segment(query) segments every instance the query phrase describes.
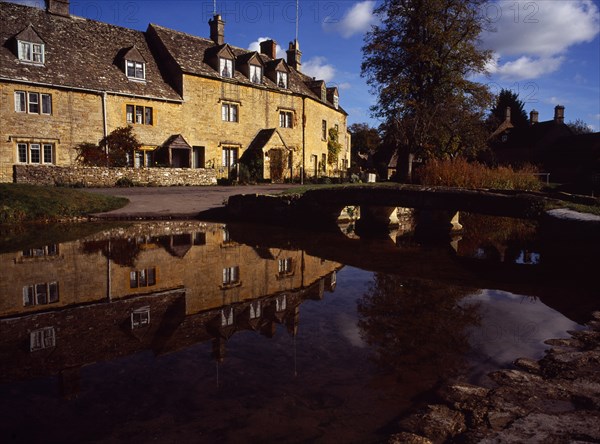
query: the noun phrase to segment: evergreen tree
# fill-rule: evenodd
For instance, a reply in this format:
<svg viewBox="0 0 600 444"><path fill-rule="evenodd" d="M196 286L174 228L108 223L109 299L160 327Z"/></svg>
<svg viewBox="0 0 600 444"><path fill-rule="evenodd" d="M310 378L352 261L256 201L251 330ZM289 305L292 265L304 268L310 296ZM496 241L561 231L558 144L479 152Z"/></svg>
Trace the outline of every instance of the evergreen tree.
<svg viewBox="0 0 600 444"><path fill-rule="evenodd" d="M477 42L482 29L482 20L478 13L484 0L385 0L375 11L382 22L366 35L363 53L362 74L379 98L372 110L375 116L381 118L397 135L398 147L405 158L411 153L427 157L452 157L485 146L484 112L491 105L491 96L486 86L470 80L473 74L484 72L492 53L477 48Z"/></svg>
<svg viewBox="0 0 600 444"><path fill-rule="evenodd" d="M518 98L518 94L506 89L502 89L496 98L496 102L490 113L489 120L491 126L496 127L505 120L506 108L510 106L511 112L511 121L514 127L525 127L529 125L529 122L526 111L524 109L524 103Z"/></svg>

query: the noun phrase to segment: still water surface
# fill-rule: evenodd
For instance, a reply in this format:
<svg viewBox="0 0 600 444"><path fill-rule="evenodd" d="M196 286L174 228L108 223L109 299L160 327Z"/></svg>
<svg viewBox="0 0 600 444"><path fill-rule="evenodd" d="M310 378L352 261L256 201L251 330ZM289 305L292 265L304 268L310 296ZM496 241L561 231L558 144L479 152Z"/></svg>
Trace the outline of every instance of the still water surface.
<svg viewBox="0 0 600 444"><path fill-rule="evenodd" d="M432 245L399 232L379 238L359 239L349 227L336 234L306 233L267 227L180 222L99 226L84 235L72 236L63 227L49 237L23 235L8 239L1 248L0 319L0 432L4 442L302 442L380 442L396 431L398 418L421 403L435 398L435 390L453 378L488 385L487 372L510 366L517 357L541 358L547 338L566 337L566 331L580 328L596 305L597 283L585 281L581 265L571 270L562 259L567 252L536 239L535 227L522 221L466 216L462 236Z"/></svg>

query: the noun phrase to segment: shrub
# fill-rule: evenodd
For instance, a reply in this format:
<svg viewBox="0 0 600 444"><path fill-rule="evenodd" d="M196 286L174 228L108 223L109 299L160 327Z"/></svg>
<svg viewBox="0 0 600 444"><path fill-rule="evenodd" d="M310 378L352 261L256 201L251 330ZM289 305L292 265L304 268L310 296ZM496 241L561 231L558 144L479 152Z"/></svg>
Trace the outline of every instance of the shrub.
<svg viewBox="0 0 600 444"><path fill-rule="evenodd" d="M482 188L512 190L538 190L542 189L542 184L535 174L537 170L532 166L526 166L518 170L508 167L491 168L476 162L469 162L462 158L446 160L431 159L419 169L416 175L419 184L433 186L447 186L467 188Z"/></svg>
<svg viewBox="0 0 600 444"><path fill-rule="evenodd" d="M118 187L133 187L134 185L133 181L130 178L126 177L122 177L118 179L115 184Z"/></svg>

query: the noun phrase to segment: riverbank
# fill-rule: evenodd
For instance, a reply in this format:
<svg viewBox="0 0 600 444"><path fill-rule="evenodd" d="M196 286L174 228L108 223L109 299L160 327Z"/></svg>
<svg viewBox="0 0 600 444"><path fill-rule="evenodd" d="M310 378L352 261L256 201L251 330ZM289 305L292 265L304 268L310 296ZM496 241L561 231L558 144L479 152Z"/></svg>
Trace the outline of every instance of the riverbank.
<svg viewBox="0 0 600 444"><path fill-rule="evenodd" d="M125 198L121 197L101 195L70 188L45 187L22 184L0 184L0 224L20 224L26 222L54 222L64 220L70 220L85 217L91 213L111 211L125 206L129 201Z"/></svg>
<svg viewBox="0 0 600 444"><path fill-rule="evenodd" d="M451 442L470 443L531 442L541 443L600 442L600 312L595 312L587 330L571 332L571 339L550 339L545 342L552 347L539 362L522 357L514 362L516 368L496 371L489 375L496 386L488 388L461 383L453 384L439 391L439 404L431 404L398 422L402 431L391 438L388 443L418 444Z"/></svg>

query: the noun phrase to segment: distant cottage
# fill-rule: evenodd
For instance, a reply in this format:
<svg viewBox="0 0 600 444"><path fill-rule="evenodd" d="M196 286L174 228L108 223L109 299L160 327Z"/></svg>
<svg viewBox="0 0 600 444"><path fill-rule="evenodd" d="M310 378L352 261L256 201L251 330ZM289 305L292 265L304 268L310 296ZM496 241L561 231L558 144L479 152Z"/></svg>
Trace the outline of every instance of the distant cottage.
<svg viewBox="0 0 600 444"><path fill-rule="evenodd" d="M75 165L76 145L87 142L96 143L116 128L131 125L143 146L130 155L130 168L165 167L183 169L214 170L216 177L228 177L244 153L252 149L261 161L264 179L278 181L300 177L302 170L306 176L339 175L349 167L351 138L347 130L347 113L339 106L339 90L301 72L301 54L298 41L290 42L286 60L276 58L276 43L271 40L260 43L260 53L234 47L224 41L224 20L217 14L209 22L210 40L151 24L142 32L69 15L69 0L47 0L45 10L4 2L0 2L0 121L0 183L17 180L18 167L70 167ZM336 128L342 151L336 160L328 157L328 142L332 128Z"/></svg>

